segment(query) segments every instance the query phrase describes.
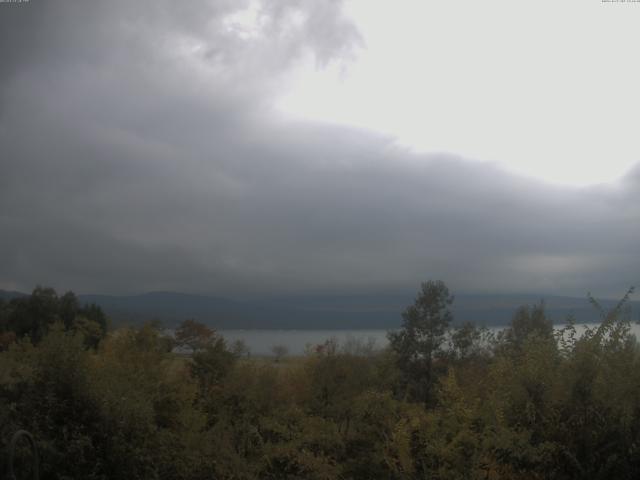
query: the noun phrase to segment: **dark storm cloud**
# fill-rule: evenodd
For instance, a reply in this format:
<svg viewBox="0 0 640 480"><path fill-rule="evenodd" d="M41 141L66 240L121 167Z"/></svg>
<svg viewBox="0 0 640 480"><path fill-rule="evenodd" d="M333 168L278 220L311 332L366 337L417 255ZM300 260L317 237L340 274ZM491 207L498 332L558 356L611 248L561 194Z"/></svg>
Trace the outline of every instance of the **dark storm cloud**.
<svg viewBox="0 0 640 480"><path fill-rule="evenodd" d="M637 240L640 233L640 169L629 173L619 185L576 189L556 187L507 174L495 166L446 155L417 156L395 146L392 139L349 128L283 120L269 109L291 66L304 55L313 55L319 65L348 59L360 43L359 35L342 16L340 2L276 1L256 4L257 31L233 16L251 2L32 2L27 4L0 6L0 246L0 287L28 289L38 282L79 291L132 292L159 289L224 293L412 289L424 278L444 278L457 290L527 291L583 294L588 289L605 294L617 293L637 281L640 264Z"/></svg>

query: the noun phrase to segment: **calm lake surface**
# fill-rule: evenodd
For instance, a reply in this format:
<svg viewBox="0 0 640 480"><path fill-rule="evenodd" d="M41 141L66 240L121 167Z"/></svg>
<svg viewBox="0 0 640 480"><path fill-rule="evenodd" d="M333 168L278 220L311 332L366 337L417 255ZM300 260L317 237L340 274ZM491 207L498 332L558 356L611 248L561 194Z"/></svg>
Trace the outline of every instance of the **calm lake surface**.
<svg viewBox="0 0 640 480"><path fill-rule="evenodd" d="M386 335L388 330L373 329L371 330L223 330L219 331L230 344L238 340L244 341L253 355L272 355L271 348L276 345L282 345L286 347L291 355L303 355L307 346L321 344L331 338L335 338L341 345L349 341L356 340L365 342L373 341L376 348L384 348L388 343ZM640 325L632 324L631 331L640 339ZM584 330L585 326L577 324L576 329L579 334ZM489 327L491 331L498 332L505 327Z"/></svg>
<svg viewBox="0 0 640 480"><path fill-rule="evenodd" d="M388 342L386 336L388 330L220 330L219 333L231 344L238 340L244 341L253 355L272 355L271 348L275 345L282 345L287 347L290 355L299 355L304 354L307 347L324 343L328 339L335 338L341 345L350 340L373 341L376 348L384 348Z"/></svg>

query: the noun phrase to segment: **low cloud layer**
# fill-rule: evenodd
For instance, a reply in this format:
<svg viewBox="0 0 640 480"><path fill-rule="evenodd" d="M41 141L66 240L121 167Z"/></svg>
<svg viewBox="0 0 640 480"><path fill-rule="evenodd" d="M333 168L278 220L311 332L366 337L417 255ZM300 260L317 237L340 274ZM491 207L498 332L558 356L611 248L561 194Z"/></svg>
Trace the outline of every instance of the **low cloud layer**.
<svg viewBox="0 0 640 480"><path fill-rule="evenodd" d="M0 5L0 235L0 288L30 289L37 283L83 292L132 293L153 290L174 290L228 295L413 290L422 279L443 278L456 291L524 292L617 295L639 280L640 168L630 173L618 184L579 188L563 188L508 174L495 165L467 160L451 154L417 155L396 146L393 139L357 129L286 119L272 108L294 63L312 55L320 68L331 62L349 62L363 41L341 12L341 2L287 1L117 2L106 7L93 2L32 2Z"/></svg>

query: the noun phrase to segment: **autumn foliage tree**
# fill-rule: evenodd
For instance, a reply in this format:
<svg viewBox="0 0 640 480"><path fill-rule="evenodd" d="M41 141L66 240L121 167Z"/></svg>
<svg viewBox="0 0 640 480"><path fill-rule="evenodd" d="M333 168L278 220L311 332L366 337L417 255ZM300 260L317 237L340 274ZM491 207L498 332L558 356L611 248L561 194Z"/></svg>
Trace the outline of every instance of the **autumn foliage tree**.
<svg viewBox="0 0 640 480"><path fill-rule="evenodd" d="M172 350L165 332L152 323L112 331L95 346L86 344L87 331L73 326L78 323L73 297L67 296L59 310L55 298L44 292L35 305L56 308L54 316L45 308L43 336L15 335L6 321L12 307L0 301L1 331L14 334L0 352L0 464L6 465L6 448L13 432L25 428L33 434L41 453L41 478L48 480L79 478L99 479L260 480L265 479L368 480L372 479L413 480L418 478L490 480L511 479L636 479L640 468L640 346L632 332L627 305L631 290L611 312L603 312L601 324L582 328L572 321L556 329L537 306L518 308L504 333L493 338L471 324L449 329L451 296L442 282L427 282L404 316L403 329L390 335L390 348L380 349L332 339L278 365L259 357L240 358L240 349L228 348L223 336L193 321L183 323L180 337L192 355L181 355ZM21 470L16 477L27 478Z"/></svg>
<svg viewBox="0 0 640 480"><path fill-rule="evenodd" d="M187 319L182 322L175 331L175 340L177 345L183 348L186 348L193 352L196 352L203 349L212 344L216 337L216 332L212 329L203 324L192 319Z"/></svg>

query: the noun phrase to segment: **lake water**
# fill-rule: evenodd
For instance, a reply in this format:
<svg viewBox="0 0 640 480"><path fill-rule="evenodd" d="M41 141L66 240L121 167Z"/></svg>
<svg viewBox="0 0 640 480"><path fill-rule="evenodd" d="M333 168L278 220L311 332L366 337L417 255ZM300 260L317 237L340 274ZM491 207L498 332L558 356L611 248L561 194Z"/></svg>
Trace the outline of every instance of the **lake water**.
<svg viewBox="0 0 640 480"><path fill-rule="evenodd" d="M231 344L238 340L243 340L253 355L272 355L271 348L276 345L282 345L286 347L291 355L303 355L308 345L316 345L324 343L328 339L335 338L341 345L350 340L373 341L378 349L386 346L388 342L386 336L388 330L220 330L219 333Z"/></svg>
<svg viewBox="0 0 640 480"><path fill-rule="evenodd" d="M342 345L347 342L356 340L366 342L373 342L376 348L384 348L388 345L387 334L388 330L373 329L369 330L219 330L230 345L237 340L243 340L253 355L272 355L271 348L276 345L286 346L290 355L303 355L307 347L324 343L328 339L334 338ZM631 331L640 339L640 325L632 323ZM576 325L577 330L580 334L585 328L581 325ZM497 332L505 327L490 327L492 331Z"/></svg>

